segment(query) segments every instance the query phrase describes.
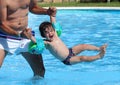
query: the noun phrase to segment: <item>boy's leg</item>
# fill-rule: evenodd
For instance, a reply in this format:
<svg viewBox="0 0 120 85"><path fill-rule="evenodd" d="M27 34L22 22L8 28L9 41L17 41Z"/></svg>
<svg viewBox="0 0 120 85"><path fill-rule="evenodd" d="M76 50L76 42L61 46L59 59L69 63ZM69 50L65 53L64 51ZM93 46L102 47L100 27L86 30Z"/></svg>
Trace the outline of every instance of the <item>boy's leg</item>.
<svg viewBox="0 0 120 85"><path fill-rule="evenodd" d="M70 62L72 64L74 64L79 63L85 61L83 62L88 62L96 60L102 58L104 56L106 49L105 45L104 47L101 47L101 49L100 53L94 56L75 56L71 57Z"/></svg>
<svg viewBox="0 0 120 85"><path fill-rule="evenodd" d="M42 55L31 54L26 52L27 53L22 53L23 57L27 60L32 69L34 73L34 76L39 76L44 77L45 71L44 65L43 62Z"/></svg>
<svg viewBox="0 0 120 85"><path fill-rule="evenodd" d="M95 50L99 51L100 49L100 48L93 45L85 44L79 44L81 45L77 45L72 48L73 51L76 55L85 50Z"/></svg>

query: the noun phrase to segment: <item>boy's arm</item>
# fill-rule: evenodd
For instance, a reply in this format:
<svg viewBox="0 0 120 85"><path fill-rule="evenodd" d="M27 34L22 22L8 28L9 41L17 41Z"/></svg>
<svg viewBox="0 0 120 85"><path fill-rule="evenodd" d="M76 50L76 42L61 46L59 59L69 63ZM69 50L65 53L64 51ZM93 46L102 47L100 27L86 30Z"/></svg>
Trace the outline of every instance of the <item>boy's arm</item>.
<svg viewBox="0 0 120 85"><path fill-rule="evenodd" d="M56 23L56 18L54 16L50 16L50 22L52 23L52 27L56 30L58 36L60 36L62 32L62 28L60 24L57 22Z"/></svg>
<svg viewBox="0 0 120 85"><path fill-rule="evenodd" d="M37 43L35 37L33 36L32 35L30 39L33 43Z"/></svg>
<svg viewBox="0 0 120 85"><path fill-rule="evenodd" d="M55 23L56 21L55 17L56 15L56 8L55 7L51 7L51 10L55 11L54 16L50 15L50 21L51 23Z"/></svg>
<svg viewBox="0 0 120 85"><path fill-rule="evenodd" d="M35 38L32 33L32 30L29 28L25 28L27 29L23 30L22 34L23 34L34 43L37 43Z"/></svg>
<svg viewBox="0 0 120 85"><path fill-rule="evenodd" d="M56 18L52 16L50 16L50 22L52 23L56 23Z"/></svg>

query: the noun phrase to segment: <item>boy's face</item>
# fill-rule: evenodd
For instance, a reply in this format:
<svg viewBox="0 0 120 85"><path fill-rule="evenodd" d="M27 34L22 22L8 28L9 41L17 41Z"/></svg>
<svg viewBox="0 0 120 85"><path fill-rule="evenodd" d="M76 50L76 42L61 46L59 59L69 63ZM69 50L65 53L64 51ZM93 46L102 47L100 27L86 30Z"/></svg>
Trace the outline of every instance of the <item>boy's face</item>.
<svg viewBox="0 0 120 85"><path fill-rule="evenodd" d="M47 28L46 28L44 32L44 34L47 39L48 40L52 41L55 33L55 31L51 26Z"/></svg>

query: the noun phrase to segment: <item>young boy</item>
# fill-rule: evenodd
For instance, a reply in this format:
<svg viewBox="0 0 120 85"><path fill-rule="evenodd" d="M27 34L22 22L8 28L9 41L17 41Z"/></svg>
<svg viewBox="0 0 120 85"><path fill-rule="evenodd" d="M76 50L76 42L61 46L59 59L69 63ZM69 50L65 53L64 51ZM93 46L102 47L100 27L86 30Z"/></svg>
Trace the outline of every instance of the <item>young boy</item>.
<svg viewBox="0 0 120 85"><path fill-rule="evenodd" d="M92 61L99 59L103 57L105 53L107 45L106 44L100 47L92 46L94 45L85 44L77 45L73 47L68 49L66 46L59 37L58 34L59 36L61 32L61 28L60 30L56 29L58 30L54 29L57 28L55 27L60 28L59 24L56 22L55 17L50 16L50 18L51 22L44 22L40 25L39 30L42 37L45 38L44 41L44 42L46 49L48 49L50 52L52 54L61 61L65 64L68 65L79 63L83 61L89 62ZM85 50L93 50L100 51L100 53L94 56L75 56L78 54L82 52L83 51ZM37 43L40 44L33 38L31 38L31 39L33 43ZM34 50L35 52L35 49Z"/></svg>

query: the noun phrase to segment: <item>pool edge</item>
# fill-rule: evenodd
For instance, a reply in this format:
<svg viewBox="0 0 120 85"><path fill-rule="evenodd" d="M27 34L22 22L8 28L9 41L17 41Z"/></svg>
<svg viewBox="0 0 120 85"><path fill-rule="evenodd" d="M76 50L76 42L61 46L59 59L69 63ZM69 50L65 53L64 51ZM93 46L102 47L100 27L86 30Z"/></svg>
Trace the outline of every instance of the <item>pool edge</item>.
<svg viewBox="0 0 120 85"><path fill-rule="evenodd" d="M107 10L120 10L120 7L55 7L58 9L97 9L102 10L100 9L104 10L102 9ZM44 7L47 8L49 7Z"/></svg>

